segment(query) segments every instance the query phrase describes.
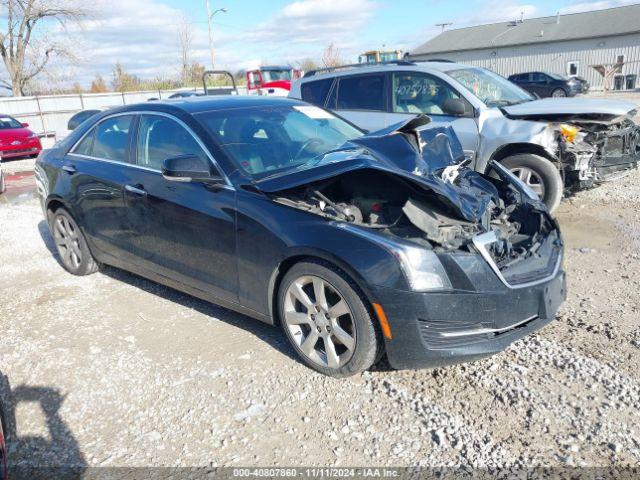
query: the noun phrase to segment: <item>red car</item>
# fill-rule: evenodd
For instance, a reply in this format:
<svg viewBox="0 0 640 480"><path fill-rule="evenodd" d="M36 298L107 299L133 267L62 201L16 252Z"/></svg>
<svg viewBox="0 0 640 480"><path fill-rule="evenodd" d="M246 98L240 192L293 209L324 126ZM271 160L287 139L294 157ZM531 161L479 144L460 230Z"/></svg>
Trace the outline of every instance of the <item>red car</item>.
<svg viewBox="0 0 640 480"><path fill-rule="evenodd" d="M4 115L0 115L0 156L3 160L12 158L25 157L36 157L42 149L41 141L34 132L27 128L28 124L19 122L14 118Z"/></svg>

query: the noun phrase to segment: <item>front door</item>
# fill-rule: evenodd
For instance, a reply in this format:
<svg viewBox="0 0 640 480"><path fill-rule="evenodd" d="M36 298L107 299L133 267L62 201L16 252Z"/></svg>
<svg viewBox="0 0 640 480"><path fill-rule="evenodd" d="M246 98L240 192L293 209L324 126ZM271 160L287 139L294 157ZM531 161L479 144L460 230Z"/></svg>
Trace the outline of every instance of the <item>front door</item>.
<svg viewBox="0 0 640 480"><path fill-rule="evenodd" d="M167 180L161 174L162 163L167 158L183 155L195 155L209 166L212 161L205 149L192 131L181 122L169 116L156 114L143 114L140 118L137 136L134 147L137 165L141 168L136 182L126 187L126 201L135 229L134 242L136 254L144 268L225 300L237 302L237 279L235 221L236 199L235 190L229 186L212 187L198 182L178 182Z"/></svg>
<svg viewBox="0 0 640 480"><path fill-rule="evenodd" d="M459 139L465 152L465 157L473 159L477 150L479 138L477 125L473 115L473 108L462 96L443 80L434 76L418 72L396 72L392 74L391 91L391 112L388 116L388 125L405 120L421 113L427 114L431 119L434 126L443 125L452 127ZM445 113L444 103L448 99L460 99L467 105L468 111L464 116L452 116Z"/></svg>

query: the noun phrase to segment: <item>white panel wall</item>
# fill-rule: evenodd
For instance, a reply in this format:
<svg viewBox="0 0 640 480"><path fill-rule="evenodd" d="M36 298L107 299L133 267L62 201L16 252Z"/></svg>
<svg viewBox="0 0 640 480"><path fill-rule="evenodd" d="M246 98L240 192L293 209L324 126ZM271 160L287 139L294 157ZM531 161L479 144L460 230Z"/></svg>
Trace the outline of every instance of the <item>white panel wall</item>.
<svg viewBox="0 0 640 480"><path fill-rule="evenodd" d="M636 88L640 88L640 34L630 35L606 37L590 39L527 45L523 46L476 50L412 56L413 59L425 59L444 58L457 62L488 68L504 76L529 71L546 71L566 75L568 61L579 61L578 75L583 77L596 89L603 88L603 79L590 65L615 63L618 55L624 55L625 62L630 62L623 67L623 74L638 74Z"/></svg>
<svg viewBox="0 0 640 480"><path fill-rule="evenodd" d="M50 136L54 137L59 133L66 132L68 120L77 112L85 109L106 108L128 104L143 103L153 99L165 99L178 90L167 91L117 92L94 94L56 95L32 97L0 97L0 114L10 115L22 122L29 123L31 129L42 136ZM238 91L241 96L246 94L246 88L239 86Z"/></svg>

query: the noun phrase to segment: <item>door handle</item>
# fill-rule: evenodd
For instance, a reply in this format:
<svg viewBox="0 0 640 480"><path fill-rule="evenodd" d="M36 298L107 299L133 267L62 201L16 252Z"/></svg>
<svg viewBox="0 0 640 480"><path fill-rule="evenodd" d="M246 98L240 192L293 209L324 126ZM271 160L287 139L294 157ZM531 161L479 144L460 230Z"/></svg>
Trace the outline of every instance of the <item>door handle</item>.
<svg viewBox="0 0 640 480"><path fill-rule="evenodd" d="M77 172L77 168L75 166L71 165L63 165L62 167L62 171L63 170L71 175L72 175Z"/></svg>
<svg viewBox="0 0 640 480"><path fill-rule="evenodd" d="M142 196L146 196L147 192L143 189L141 185L131 186L133 185L126 185L125 188L126 191L134 194L135 195Z"/></svg>

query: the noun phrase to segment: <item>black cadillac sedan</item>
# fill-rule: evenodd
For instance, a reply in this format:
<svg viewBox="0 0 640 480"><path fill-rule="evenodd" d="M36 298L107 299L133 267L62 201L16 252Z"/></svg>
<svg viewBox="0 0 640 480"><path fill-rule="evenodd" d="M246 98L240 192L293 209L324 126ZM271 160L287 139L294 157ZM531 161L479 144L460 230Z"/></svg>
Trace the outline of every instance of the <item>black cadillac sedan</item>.
<svg viewBox="0 0 640 480"><path fill-rule="evenodd" d="M482 175L466 167L460 142L449 127L433 127L423 115L369 135L327 111L294 99L228 96L132 105L100 113L39 158L36 169L39 196L63 267L75 276L95 273L102 264L116 266L271 324L279 324L304 363L327 375L342 377L366 370L384 354L395 368L433 367L480 358L498 352L515 340L551 322L566 293L562 267L563 244L558 226L536 195L496 162Z"/></svg>

